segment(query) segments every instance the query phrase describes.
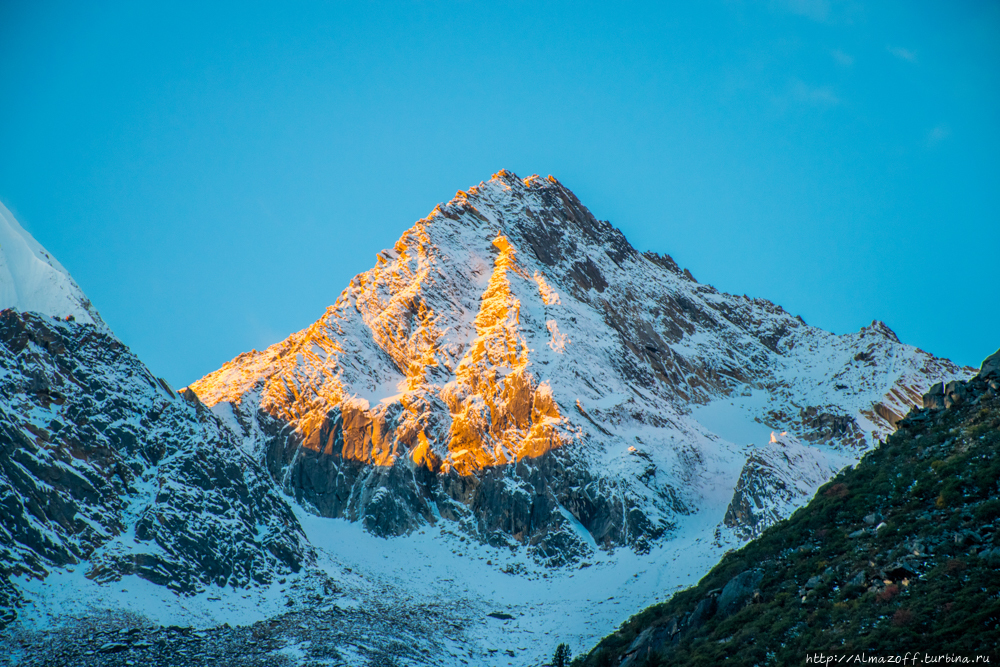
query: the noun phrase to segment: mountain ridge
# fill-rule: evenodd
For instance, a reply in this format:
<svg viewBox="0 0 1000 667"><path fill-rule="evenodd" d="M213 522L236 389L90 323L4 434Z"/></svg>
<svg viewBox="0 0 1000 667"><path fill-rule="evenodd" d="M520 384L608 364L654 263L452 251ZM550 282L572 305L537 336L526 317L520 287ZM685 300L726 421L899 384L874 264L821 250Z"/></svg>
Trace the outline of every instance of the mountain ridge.
<svg viewBox="0 0 1000 667"><path fill-rule="evenodd" d="M70 318L108 330L106 325L93 305L63 266L25 230L4 205L0 202L0 310L13 307L23 311L32 311L63 318Z"/></svg>
<svg viewBox="0 0 1000 667"><path fill-rule="evenodd" d="M502 664L552 653L538 623L581 648L619 622L622 609L640 608L707 571L719 556L803 504L824 480L874 447L932 384L941 382L941 402L960 400L958 384L969 372L903 343L880 322L840 337L810 326L769 301L726 294L696 280L666 255L637 252L611 223L597 220L559 181L502 172L431 211L351 283L319 321L267 350L247 352L177 395L110 333L79 319L11 309L0 312L0 495L15 502L3 525L30 526L73 558L47 556L46 539L0 534L0 566L9 577L4 600L26 663L108 664L120 650L136 657L161 650L179 665L239 652L248 665L272 664L281 646L296 646L318 660L378 661L405 654L404 665ZM211 648L190 637L189 622L211 630ZM91 486L50 482L79 478Z"/></svg>
<svg viewBox="0 0 1000 667"><path fill-rule="evenodd" d="M275 490L265 470L240 448L211 412L177 394L165 381L156 377L112 332L66 270L0 205L0 478L0 627L12 623L31 601L31 588L56 573L81 569L87 580L111 584L133 576L187 597L211 586L258 589L311 563L314 555L290 507Z"/></svg>
<svg viewBox="0 0 1000 667"><path fill-rule="evenodd" d="M385 534L402 535L441 516L465 520L483 539L542 545L553 535L562 551L578 537L564 520L565 509L601 544L645 546L669 532L675 516L700 503L683 476L704 474L704 445L685 458L663 444L643 446L642 439L711 438L711 430L689 420L690 409L746 391L767 394L769 407L751 418L813 442L833 443L859 454L879 441L930 385L926 377L959 377L968 372L906 345L881 321L839 338L810 326L769 301L725 294L697 282L668 256L635 251L618 229L594 217L569 190L551 176L520 178L505 170L438 206L377 256L375 267L355 277L319 321L262 352L245 353L189 387L248 443L287 492L325 516L347 516ZM495 521L482 506L513 502L521 495L519 515ZM655 462L633 454L652 447L661 454ZM571 492L592 485L593 494Z"/></svg>

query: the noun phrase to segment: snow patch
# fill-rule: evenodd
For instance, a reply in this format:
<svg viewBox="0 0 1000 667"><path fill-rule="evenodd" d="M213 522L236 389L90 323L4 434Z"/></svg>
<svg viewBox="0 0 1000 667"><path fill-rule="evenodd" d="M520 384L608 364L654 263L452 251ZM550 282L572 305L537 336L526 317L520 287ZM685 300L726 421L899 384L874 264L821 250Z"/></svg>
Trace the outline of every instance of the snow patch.
<svg viewBox="0 0 1000 667"><path fill-rule="evenodd" d="M61 318L71 316L78 321L106 328L96 310L63 266L38 243L17 221L9 210L0 202L0 309L13 308L27 312L36 312Z"/></svg>

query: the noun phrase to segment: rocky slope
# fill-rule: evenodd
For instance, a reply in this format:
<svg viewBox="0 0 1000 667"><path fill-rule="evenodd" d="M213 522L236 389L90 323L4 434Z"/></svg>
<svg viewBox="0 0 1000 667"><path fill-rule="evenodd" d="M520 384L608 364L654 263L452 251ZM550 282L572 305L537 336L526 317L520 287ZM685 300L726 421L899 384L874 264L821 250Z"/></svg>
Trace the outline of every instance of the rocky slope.
<svg viewBox="0 0 1000 667"><path fill-rule="evenodd" d="M969 381L936 385L924 398L925 408L914 408L882 446L866 456L856 468L845 471L823 487L809 504L737 552L728 554L698 585L636 615L575 664L586 665L734 665L792 664L818 652L837 659L911 654L960 657L993 656L1000 643L1000 361L1000 351L985 361L979 374Z"/></svg>
<svg viewBox="0 0 1000 667"><path fill-rule="evenodd" d="M15 619L28 582L46 578L55 570L83 569L87 578L108 584L130 575L188 595L209 586L241 588L270 581L301 569L312 555L292 510L259 464L246 454L219 420L191 395L189 402L157 378L115 337L66 271L0 207L0 296L5 304L36 310L0 309L0 627Z"/></svg>
<svg viewBox="0 0 1000 667"><path fill-rule="evenodd" d="M267 350L246 352L189 388L227 424L288 494L323 516L350 518L379 535L403 535L440 517L459 521L466 531L493 544L526 544L539 559L552 564L571 562L599 547L629 545L640 551L673 530L678 517L701 510L718 493L731 493L748 453L747 446L768 430L783 431L814 449L805 466L802 502L821 481L813 467L829 472L853 461L887 433L936 378L967 378L967 371L902 343L879 321L855 334L837 336L808 325L768 301L720 293L679 268L670 257L636 251L615 227L594 217L571 192L551 177L522 179L505 171L439 206L378 256L375 268L357 276L318 322Z"/></svg>
<svg viewBox="0 0 1000 667"><path fill-rule="evenodd" d="M129 573L181 592L191 592L209 585L243 587L299 570L310 554L296 519L263 470L241 450L210 412L185 400L160 381L112 335L99 327L6 309L0 314L0 546L8 621L17 602L17 578L44 578L52 568L75 566L86 568L88 578L112 582Z"/></svg>

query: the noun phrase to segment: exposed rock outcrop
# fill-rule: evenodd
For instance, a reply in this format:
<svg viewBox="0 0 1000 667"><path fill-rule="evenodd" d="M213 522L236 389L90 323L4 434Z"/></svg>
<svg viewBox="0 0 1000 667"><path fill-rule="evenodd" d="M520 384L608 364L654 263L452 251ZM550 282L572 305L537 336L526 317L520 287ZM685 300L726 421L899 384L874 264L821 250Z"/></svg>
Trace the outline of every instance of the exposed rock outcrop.
<svg viewBox="0 0 1000 667"><path fill-rule="evenodd" d="M210 586L246 586L301 569L311 552L286 501L275 490L266 472L239 447L210 411L192 406L154 376L121 342L101 327L10 310L0 311L0 568L8 585L3 605L9 622L19 596L11 577L46 577L53 568L81 564L92 578L107 582L132 573L182 593Z"/></svg>
<svg viewBox="0 0 1000 667"><path fill-rule="evenodd" d="M1000 392L1000 350L989 357L983 362L979 374L970 383L959 380L953 380L946 383L941 382L933 385L923 397L923 408L931 410L938 410L961 405L971 400L977 402L981 399L983 395L990 396Z"/></svg>
<svg viewBox="0 0 1000 667"><path fill-rule="evenodd" d="M745 540L758 535L767 527L787 517L792 511L810 498L820 486L836 473L847 458L834 458L814 448L806 446L788 433L772 434L770 442L752 453L744 466L723 520L724 525L734 529Z"/></svg>

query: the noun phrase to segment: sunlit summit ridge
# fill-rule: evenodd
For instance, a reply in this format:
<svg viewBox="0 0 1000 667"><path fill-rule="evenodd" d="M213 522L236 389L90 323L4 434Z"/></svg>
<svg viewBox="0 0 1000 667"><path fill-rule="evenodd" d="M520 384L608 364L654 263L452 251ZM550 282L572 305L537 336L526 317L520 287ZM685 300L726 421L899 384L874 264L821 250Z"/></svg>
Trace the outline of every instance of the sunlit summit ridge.
<svg viewBox="0 0 1000 667"><path fill-rule="evenodd" d="M388 466L402 453L434 471L470 473L484 466L514 462L526 456L537 456L574 437L554 399L550 384L539 377L539 364L546 365L566 349L566 336L558 333L559 296L538 269L529 273L495 215L490 215L490 199L510 189L501 176L459 195L405 232L392 249L378 253L376 267L355 277L323 318L304 331L267 350L243 355L190 386L209 407L226 401L238 408L249 399L274 416L295 424L303 436L303 446L328 454ZM320 434L328 411L336 405L343 413L342 439L334 453L335 430ZM479 223L470 229L454 223L456 207ZM426 409L444 403L446 414ZM538 340L540 322L545 340Z"/></svg>
<svg viewBox="0 0 1000 667"><path fill-rule="evenodd" d="M406 231L392 248L379 252L374 268L357 276L317 323L264 351L245 353L189 387L271 471L277 481L320 514L362 520L377 533L402 534L439 517L477 516L478 531L520 541L549 539L561 529L598 544L642 544L671 532L678 516L729 496L747 456L745 447L773 430L831 449L816 451L830 469L854 459L885 435L934 379L966 372L901 342L882 322L840 337L813 327L766 300L725 294L696 281L667 255L637 252L611 223L598 220L556 179L500 173L442 204Z"/></svg>

